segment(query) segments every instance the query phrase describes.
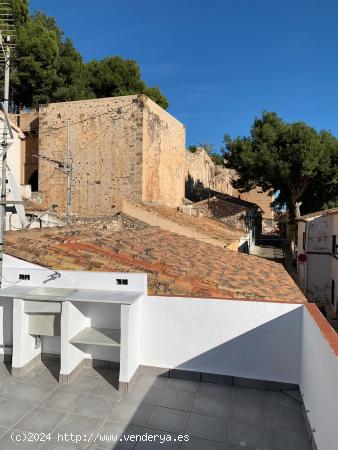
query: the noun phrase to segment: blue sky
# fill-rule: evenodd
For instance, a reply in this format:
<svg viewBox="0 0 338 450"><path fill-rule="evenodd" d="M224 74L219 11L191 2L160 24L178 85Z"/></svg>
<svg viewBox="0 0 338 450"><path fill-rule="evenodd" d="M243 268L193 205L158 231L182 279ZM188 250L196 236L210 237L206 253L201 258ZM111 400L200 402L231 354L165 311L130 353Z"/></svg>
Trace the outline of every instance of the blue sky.
<svg viewBox="0 0 338 450"><path fill-rule="evenodd" d="M331 0L120 0L31 0L31 11L39 9L55 17L67 36L71 37L86 61L112 55L118 55L137 60L141 67L143 77L149 85L158 85L170 101L169 111L187 126L187 145L203 142L221 146L224 132L234 136L248 134L253 119L264 110L274 110L287 121L302 120L319 129L326 128L338 136L338 1Z"/></svg>

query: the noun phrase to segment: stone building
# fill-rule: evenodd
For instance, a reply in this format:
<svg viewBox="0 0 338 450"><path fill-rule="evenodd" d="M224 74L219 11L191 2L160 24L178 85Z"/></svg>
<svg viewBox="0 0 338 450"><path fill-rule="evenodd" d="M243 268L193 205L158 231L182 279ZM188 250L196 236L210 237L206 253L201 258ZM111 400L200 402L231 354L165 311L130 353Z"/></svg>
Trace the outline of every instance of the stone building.
<svg viewBox="0 0 338 450"><path fill-rule="evenodd" d="M196 192L200 188L205 188L235 197L250 203L258 205L261 209L264 218L273 219L273 211L271 205L273 197L264 192L258 187L248 192L241 193L232 186L232 181L236 179L236 172L214 163L210 157L203 148L199 148L193 153L187 150L186 155L186 163L185 194L188 199L196 200Z"/></svg>
<svg viewBox="0 0 338 450"><path fill-rule="evenodd" d="M123 196L133 200L161 203L171 207L176 207L180 205L184 196L185 158L185 126L143 94L128 96L57 103L41 106L39 120L39 177L38 188L46 207L56 202L60 213L64 212L66 207L66 176L64 172L67 148L67 122L70 121L70 144L72 163L72 213L82 217L111 215Z"/></svg>
<svg viewBox="0 0 338 450"><path fill-rule="evenodd" d="M197 188L206 188L258 204L264 212L264 217L272 217L271 198L258 189L245 193L239 193L232 187L232 180L237 176L234 172L214 163L204 149L200 148L194 153L185 150L185 126L144 95L131 95L127 96L57 103L41 106L39 112L22 112L14 118L26 137L21 144L21 162L20 185L31 185L32 192L37 191L34 198L39 198L44 208L49 208L54 204L58 205L58 213L62 215L66 209L66 195L67 177L65 171L67 148L67 124L69 120L70 134L69 141L72 161L71 198L71 209L75 217L94 217L111 216L120 206L122 198L137 201L152 202L174 208L181 206L184 196L193 200Z"/></svg>
<svg viewBox="0 0 338 450"><path fill-rule="evenodd" d="M189 151L186 152L186 159L185 192L187 198L194 197L195 190L200 187L207 188L231 195L233 190L231 184L230 171L224 167L215 164L206 151L202 148L197 148L197 150L193 153Z"/></svg>

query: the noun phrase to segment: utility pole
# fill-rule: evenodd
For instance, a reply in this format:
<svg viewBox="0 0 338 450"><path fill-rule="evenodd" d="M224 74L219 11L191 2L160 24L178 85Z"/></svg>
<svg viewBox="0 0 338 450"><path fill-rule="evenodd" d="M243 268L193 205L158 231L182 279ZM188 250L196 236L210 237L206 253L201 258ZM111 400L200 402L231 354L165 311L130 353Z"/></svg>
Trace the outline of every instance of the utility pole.
<svg viewBox="0 0 338 450"><path fill-rule="evenodd" d="M0 288L2 284L3 265L4 247L4 238L6 223L6 191L7 187L6 183L7 181L6 176L8 141L8 129L7 118L9 98L9 82L10 60L10 47L2 40L2 36L0 36L1 41L4 54L4 91L3 114L4 114L3 121L3 131L1 145L2 149L1 164L1 186L0 219ZM7 37L7 41L9 41L10 37Z"/></svg>
<svg viewBox="0 0 338 450"><path fill-rule="evenodd" d="M67 158L66 163L67 185L67 197L66 201L67 205L67 224L68 224L72 223L71 202L71 193L72 171L71 151L70 144L70 130L71 122L69 118L67 121Z"/></svg>

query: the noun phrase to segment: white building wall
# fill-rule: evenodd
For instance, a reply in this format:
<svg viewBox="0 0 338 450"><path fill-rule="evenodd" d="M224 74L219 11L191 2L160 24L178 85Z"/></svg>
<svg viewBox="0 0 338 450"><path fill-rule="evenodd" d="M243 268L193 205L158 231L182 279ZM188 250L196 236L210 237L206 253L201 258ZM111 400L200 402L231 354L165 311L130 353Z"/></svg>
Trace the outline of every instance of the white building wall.
<svg viewBox="0 0 338 450"><path fill-rule="evenodd" d="M298 227L298 253L307 253L307 261L303 263L298 262L298 280L301 288L308 299L320 305L330 305L336 315L338 311L338 252L334 255L332 252L333 240L333 236L336 235L336 241L338 244L338 214L327 214L306 220L306 222L299 222ZM305 232L306 240L305 249L303 245L303 232Z"/></svg>
<svg viewBox="0 0 338 450"><path fill-rule="evenodd" d="M303 313L301 360L300 387L307 414L313 433L317 446L318 450L336 450L338 441L338 429L337 425L338 411L338 359L313 319L304 306Z"/></svg>

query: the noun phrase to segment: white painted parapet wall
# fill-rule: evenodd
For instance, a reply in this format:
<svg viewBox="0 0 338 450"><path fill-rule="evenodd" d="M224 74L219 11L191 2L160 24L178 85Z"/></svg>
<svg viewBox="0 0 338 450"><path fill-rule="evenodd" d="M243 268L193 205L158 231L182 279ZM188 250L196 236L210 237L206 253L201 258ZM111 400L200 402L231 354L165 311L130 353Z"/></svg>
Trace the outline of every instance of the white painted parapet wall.
<svg viewBox="0 0 338 450"><path fill-rule="evenodd" d="M164 297L148 296L142 303L141 328L142 344L140 364L168 368L174 368L274 381L298 383L300 366L302 306L298 304L228 300Z"/></svg>

